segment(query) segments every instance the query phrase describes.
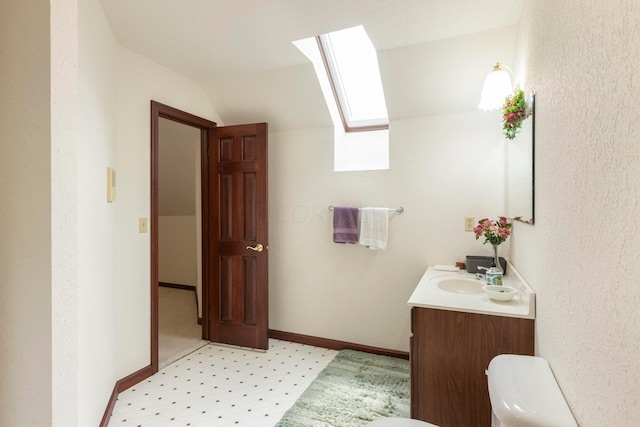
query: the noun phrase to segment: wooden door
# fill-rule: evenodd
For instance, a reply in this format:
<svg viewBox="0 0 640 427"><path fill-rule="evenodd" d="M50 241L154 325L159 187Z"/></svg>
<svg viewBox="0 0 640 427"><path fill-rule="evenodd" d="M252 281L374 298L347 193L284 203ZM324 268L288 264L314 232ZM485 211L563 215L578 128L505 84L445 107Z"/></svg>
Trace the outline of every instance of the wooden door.
<svg viewBox="0 0 640 427"><path fill-rule="evenodd" d="M268 349L268 202L267 179L267 123L212 128L210 135L208 154L209 158L209 236L210 302L209 335L210 341L260 349Z"/></svg>

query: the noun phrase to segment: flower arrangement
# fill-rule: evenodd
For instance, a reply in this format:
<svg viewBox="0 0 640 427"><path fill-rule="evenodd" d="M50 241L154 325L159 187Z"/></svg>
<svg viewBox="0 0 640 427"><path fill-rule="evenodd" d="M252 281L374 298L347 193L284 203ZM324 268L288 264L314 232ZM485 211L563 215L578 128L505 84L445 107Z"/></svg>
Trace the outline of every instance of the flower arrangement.
<svg viewBox="0 0 640 427"><path fill-rule="evenodd" d="M477 226L473 229L477 241L482 236L486 237L483 244L489 243L495 246L499 245L505 241L510 236L511 232L510 230L512 225L507 218L502 216L496 221L490 220L486 218L479 221Z"/></svg>
<svg viewBox="0 0 640 427"><path fill-rule="evenodd" d="M503 116L503 133L507 139L514 139L517 133L520 131L523 121L530 116L531 112L527 105L523 91L517 86L512 94L506 97L502 112Z"/></svg>

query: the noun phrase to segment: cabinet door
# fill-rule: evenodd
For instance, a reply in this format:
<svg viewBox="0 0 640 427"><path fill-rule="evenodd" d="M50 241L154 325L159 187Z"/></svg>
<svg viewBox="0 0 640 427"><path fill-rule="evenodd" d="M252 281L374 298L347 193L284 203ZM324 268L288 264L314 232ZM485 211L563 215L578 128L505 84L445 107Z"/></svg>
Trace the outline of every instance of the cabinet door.
<svg viewBox="0 0 640 427"><path fill-rule="evenodd" d="M485 372L491 359L497 355L506 353L513 354L533 355L534 348L534 321L530 319L521 319L432 309L414 308L412 312L412 320L414 331L412 346L412 377L412 418L423 420L443 427L457 427L462 426L489 427L491 423L491 409Z"/></svg>

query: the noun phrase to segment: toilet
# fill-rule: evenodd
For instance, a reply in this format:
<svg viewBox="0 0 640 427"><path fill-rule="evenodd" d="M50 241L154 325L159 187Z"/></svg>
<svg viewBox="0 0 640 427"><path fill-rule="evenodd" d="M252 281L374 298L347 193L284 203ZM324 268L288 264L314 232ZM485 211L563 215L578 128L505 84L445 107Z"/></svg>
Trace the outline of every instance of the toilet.
<svg viewBox="0 0 640 427"><path fill-rule="evenodd" d="M492 359L486 372L488 379L488 387L492 410L492 427L577 427L577 424L566 402L551 370L546 360L540 357L505 354L496 356Z"/></svg>
<svg viewBox="0 0 640 427"><path fill-rule="evenodd" d="M541 357L506 354L493 357L486 372L488 379L488 388L492 411L492 427L578 427L546 360ZM382 418L369 423L365 427L437 427L432 424L412 419L392 418Z"/></svg>

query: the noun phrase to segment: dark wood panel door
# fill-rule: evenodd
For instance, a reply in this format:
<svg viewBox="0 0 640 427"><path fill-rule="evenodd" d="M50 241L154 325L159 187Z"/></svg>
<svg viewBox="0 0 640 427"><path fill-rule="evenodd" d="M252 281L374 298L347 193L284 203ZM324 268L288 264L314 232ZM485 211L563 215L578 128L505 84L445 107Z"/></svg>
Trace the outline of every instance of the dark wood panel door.
<svg viewBox="0 0 640 427"><path fill-rule="evenodd" d="M211 341L240 346L262 349L268 349L268 230L267 141L268 127L265 123L214 128L210 134L209 155L210 228L209 233L210 302L209 336Z"/></svg>

